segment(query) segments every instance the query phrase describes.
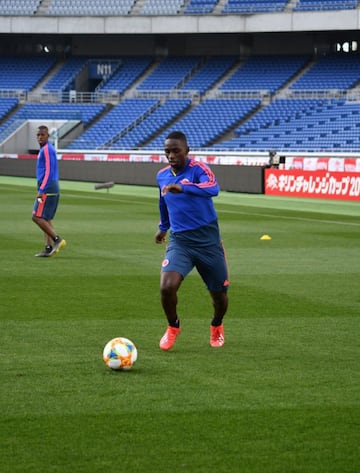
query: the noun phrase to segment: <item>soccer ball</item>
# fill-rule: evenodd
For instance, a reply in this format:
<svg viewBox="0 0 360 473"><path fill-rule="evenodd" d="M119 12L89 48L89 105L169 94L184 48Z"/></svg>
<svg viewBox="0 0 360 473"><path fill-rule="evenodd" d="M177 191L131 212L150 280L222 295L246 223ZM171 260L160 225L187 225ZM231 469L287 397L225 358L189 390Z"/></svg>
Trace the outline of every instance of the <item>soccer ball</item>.
<svg viewBox="0 0 360 473"><path fill-rule="evenodd" d="M103 359L106 365L110 368L114 370L130 370L137 359L137 349L133 342L126 338L122 337L118 337L109 341L105 346L103 352Z"/></svg>

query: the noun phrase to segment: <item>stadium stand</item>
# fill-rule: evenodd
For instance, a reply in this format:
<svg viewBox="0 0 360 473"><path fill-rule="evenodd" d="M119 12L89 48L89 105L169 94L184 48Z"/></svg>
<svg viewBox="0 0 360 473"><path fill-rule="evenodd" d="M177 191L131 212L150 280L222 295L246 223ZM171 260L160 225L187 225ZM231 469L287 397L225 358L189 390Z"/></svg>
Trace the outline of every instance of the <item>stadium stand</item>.
<svg viewBox="0 0 360 473"><path fill-rule="evenodd" d="M209 14L213 12L215 7L218 3L217 0L190 0L185 7L184 12L184 14Z"/></svg>
<svg viewBox="0 0 360 473"><path fill-rule="evenodd" d="M53 56L29 57L8 57L4 56L0 58L0 68L2 73L0 76L0 89L24 91L26 92L31 90L39 83L56 63L56 58Z"/></svg>
<svg viewBox="0 0 360 473"><path fill-rule="evenodd" d="M273 94L285 84L303 68L310 58L306 56L252 56L242 65L220 86L220 90L224 91L245 90L255 90L267 92Z"/></svg>
<svg viewBox="0 0 360 473"><path fill-rule="evenodd" d="M175 129L181 129L188 137L193 149L206 147L237 124L240 120L245 118L250 112L254 111L260 104L260 100L254 99L207 99L191 110L172 127L167 128L163 133L158 136L144 147L148 149L155 148L162 148L164 140L167 134Z"/></svg>
<svg viewBox="0 0 360 473"><path fill-rule="evenodd" d="M123 136L112 144L111 149L132 149L140 147L144 143L174 120L181 114L191 106L191 99L168 99L165 103L161 104L154 112L150 114L136 126L132 127L129 131L124 133Z"/></svg>
<svg viewBox="0 0 360 473"><path fill-rule="evenodd" d="M222 8L222 13L227 14L236 14L251 13L268 12L266 13L274 12L278 12L283 11L285 7L288 2L287 0L281 0L277 1L271 0L228 0L223 9Z"/></svg>
<svg viewBox="0 0 360 473"><path fill-rule="evenodd" d="M123 94L149 67L154 59L152 57L124 57L120 59L121 65L115 73L109 77L107 81L101 83L97 89L99 91L116 91Z"/></svg>
<svg viewBox="0 0 360 473"><path fill-rule="evenodd" d="M169 91L180 86L191 74L195 72L196 68L200 66L200 57L167 57L161 60L157 66L145 79L137 88L138 90L147 91Z"/></svg>
<svg viewBox="0 0 360 473"><path fill-rule="evenodd" d="M87 57L74 56L67 59L62 66L43 86L44 90L51 92L62 92L66 90L69 90L74 87L74 81L76 77L85 65L88 59Z"/></svg>
<svg viewBox="0 0 360 473"><path fill-rule="evenodd" d="M236 138L213 146L214 149L223 149L265 151L273 148L285 150L294 149L304 151L320 151L330 147L334 150L351 149L356 143L357 147L359 143L360 113L360 107L358 103L348 103L344 100L324 99L278 99L267 106L242 126L235 130Z"/></svg>
<svg viewBox="0 0 360 473"><path fill-rule="evenodd" d="M356 91L360 80L360 60L357 54L330 54L319 58L301 55L250 56L241 60L235 56L192 57L172 56L159 60L152 56L125 57L114 60L117 65L92 93L83 95L90 103L69 103L69 97L60 93L73 87L78 74L86 75L94 59L86 56L70 57L60 64L55 56L7 57L0 58L5 71L0 80L0 136L0 143L28 119L73 119L82 123L83 131L73 142L67 142L67 149L162 149L164 137L170 130L181 129L188 134L192 149L206 148L215 150L266 151L273 148L285 150L310 151L354 150L359 148L360 104ZM60 103L20 103L17 95L18 89L27 90L29 95L40 80L44 91L57 92ZM115 106L99 95L114 90L121 94ZM102 103L95 103L100 96Z"/></svg>
<svg viewBox="0 0 360 473"><path fill-rule="evenodd" d="M0 143L8 136L26 121L31 119L36 120L72 120L82 122L85 126L90 124L93 120L105 110L106 106L105 104L37 104L27 103L22 106L11 115L5 122L0 125Z"/></svg>
<svg viewBox="0 0 360 473"><path fill-rule="evenodd" d="M360 59L357 55L341 56L336 56L332 55L319 58L313 66L290 86L290 89L295 90L305 89L318 90L326 90L331 89L342 90L350 88L359 81Z"/></svg>
<svg viewBox="0 0 360 473"><path fill-rule="evenodd" d="M35 14L42 0L1 0L0 9L1 15L25 15L27 16Z"/></svg>
<svg viewBox="0 0 360 473"><path fill-rule="evenodd" d="M129 14L134 4L134 0L124 0L120 1L114 0L75 0L77 1L69 0L52 0L46 13L49 15L58 15L63 16L76 15L82 16L86 15L91 16L102 16L125 15Z"/></svg>
<svg viewBox="0 0 360 473"><path fill-rule="evenodd" d="M13 97L11 98L0 98L0 120L3 120L11 111L15 109L18 104L18 99Z"/></svg>
<svg viewBox="0 0 360 473"><path fill-rule="evenodd" d="M313 11L336 10L341 10L352 9L356 8L358 4L358 0L298 0L296 4L293 9L293 11Z"/></svg>
<svg viewBox="0 0 360 473"><path fill-rule="evenodd" d="M121 135L141 121L159 105L159 101L155 99L126 99L114 107L102 118L97 121L94 125L89 128L77 139L68 146L69 149L96 149L109 148Z"/></svg>
<svg viewBox="0 0 360 473"><path fill-rule="evenodd" d="M181 12L182 7L184 6L185 2L184 0L147 0L140 11L140 15L175 15Z"/></svg>
<svg viewBox="0 0 360 473"><path fill-rule="evenodd" d="M231 69L235 65L238 60L235 56L214 56L209 58L208 58L201 68L183 85L182 90L193 90L203 95L207 91Z"/></svg>
<svg viewBox="0 0 360 473"><path fill-rule="evenodd" d="M207 15L211 14L222 15L265 13L271 13L287 11L323 11L356 9L358 5L358 0L298 0L294 1L284 0L120 0L76 0L49 0L45 2L40 0L0 0L0 15L9 16L31 16L35 15L62 16L121 16L136 15L147 16L178 15Z"/></svg>

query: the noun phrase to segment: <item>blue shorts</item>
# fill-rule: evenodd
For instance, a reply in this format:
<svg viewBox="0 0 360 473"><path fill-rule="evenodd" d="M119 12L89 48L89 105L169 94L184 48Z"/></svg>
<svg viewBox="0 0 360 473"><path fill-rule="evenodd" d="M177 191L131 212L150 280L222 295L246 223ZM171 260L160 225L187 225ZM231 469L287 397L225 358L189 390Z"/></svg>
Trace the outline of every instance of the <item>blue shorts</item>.
<svg viewBox="0 0 360 473"><path fill-rule="evenodd" d="M59 194L43 194L43 198L40 203L37 198L35 200L33 210L32 212L33 216L39 217L48 220L52 220L55 216L59 201Z"/></svg>
<svg viewBox="0 0 360 473"><path fill-rule="evenodd" d="M184 279L195 266L206 286L209 291L215 292L227 290L229 285L229 280L227 263L224 249L221 242L210 246L199 247L195 246L187 246L179 244L175 241L170 241L166 251L161 270L163 272L168 272L172 271L180 273Z"/></svg>

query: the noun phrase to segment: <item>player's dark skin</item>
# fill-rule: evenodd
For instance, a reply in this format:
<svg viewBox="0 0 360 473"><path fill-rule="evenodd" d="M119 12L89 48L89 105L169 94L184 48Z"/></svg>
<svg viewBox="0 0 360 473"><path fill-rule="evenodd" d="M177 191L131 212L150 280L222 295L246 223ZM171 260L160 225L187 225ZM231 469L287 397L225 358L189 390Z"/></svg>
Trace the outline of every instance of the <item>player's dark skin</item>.
<svg viewBox="0 0 360 473"><path fill-rule="evenodd" d="M182 274L176 272L170 271L168 272L162 272L160 278L160 285L161 303L169 324L174 326L178 319L177 310L177 305L178 301L177 294L183 280ZM174 174L176 174L184 168L186 164L189 148L186 143L178 139L167 139L165 142L165 154ZM228 308L228 297L226 291L210 291L211 296L214 309L214 319L222 320ZM167 192L177 193L182 193L182 187L176 184L170 184L162 190L164 196ZM159 230L155 236L155 243L160 244L165 242L167 232Z"/></svg>

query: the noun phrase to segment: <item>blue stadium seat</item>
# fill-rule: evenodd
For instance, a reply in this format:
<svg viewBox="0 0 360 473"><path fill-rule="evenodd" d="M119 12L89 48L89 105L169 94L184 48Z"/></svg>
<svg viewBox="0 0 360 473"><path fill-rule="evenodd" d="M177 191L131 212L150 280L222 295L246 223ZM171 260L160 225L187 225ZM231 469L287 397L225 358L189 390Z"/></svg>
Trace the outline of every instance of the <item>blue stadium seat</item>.
<svg viewBox="0 0 360 473"><path fill-rule="evenodd" d="M290 149L300 151L330 151L340 147L345 150L351 150L358 136L357 131L360 127L360 104L331 99L278 99L265 107L246 123L237 129L234 138L214 145L212 149L221 149L267 151L271 149L286 150Z"/></svg>
<svg viewBox="0 0 360 473"><path fill-rule="evenodd" d="M125 132L137 123L141 121L159 105L159 101L154 99L126 99L114 107L104 117L97 121L94 125L90 127L79 137L68 146L69 149L97 149L108 148Z"/></svg>
<svg viewBox="0 0 360 473"><path fill-rule="evenodd" d="M181 90L193 90L203 94L208 90L219 80L236 64L237 60L236 56L214 56L207 59L203 66L197 70L183 86Z"/></svg>
<svg viewBox="0 0 360 473"><path fill-rule="evenodd" d="M180 86L190 74L194 72L200 61L199 57L167 57L160 62L157 66L144 80L137 88L138 90L157 91L165 90L169 91Z"/></svg>
<svg viewBox="0 0 360 473"><path fill-rule="evenodd" d="M52 0L46 13L49 15L70 16L117 16L115 15L124 16L129 15L135 2L135 0L123 0L119 1L115 0L75 0L77 1L69 0Z"/></svg>
<svg viewBox="0 0 360 473"><path fill-rule="evenodd" d="M260 105L260 101L255 99L207 99L191 110L183 117L145 146L148 148L162 149L165 138L168 133L175 129L181 130L186 133L193 149L206 147L231 128L237 123Z"/></svg>
<svg viewBox="0 0 360 473"><path fill-rule="evenodd" d="M9 15L20 16L31 16L35 14L42 0L1 0L0 7L0 15L5 15L5 16Z"/></svg>
<svg viewBox="0 0 360 473"><path fill-rule="evenodd" d="M222 14L236 14L253 13L268 12L266 13L274 12L278 12L283 11L288 2L287 0L228 0L222 10Z"/></svg>
<svg viewBox="0 0 360 473"><path fill-rule="evenodd" d="M8 113L15 109L19 102L17 98L11 97L13 98L0 98L0 120L4 119Z"/></svg>
<svg viewBox="0 0 360 473"><path fill-rule="evenodd" d="M191 103L191 99L169 99L157 108L143 120L138 124L122 135L121 138L114 142L111 146L112 149L130 149L139 147L146 141L148 140L175 119L182 113L190 107Z"/></svg>
<svg viewBox="0 0 360 473"><path fill-rule="evenodd" d="M128 87L132 85L149 67L153 60L151 57L127 57L121 58L121 65L117 71L103 84L101 84L97 90L102 91L116 91L120 93L124 93Z"/></svg>
<svg viewBox="0 0 360 473"><path fill-rule="evenodd" d="M353 9L357 8L358 2L357 0L298 0L296 4L293 9L293 11L314 11L337 10L342 10Z"/></svg>
<svg viewBox="0 0 360 473"><path fill-rule="evenodd" d="M175 15L180 13L181 9L184 5L185 1L183 0L145 0L142 8L140 12L141 15Z"/></svg>
<svg viewBox="0 0 360 473"><path fill-rule="evenodd" d="M31 57L27 56L21 57L4 57L0 57L0 67L1 71L0 80L0 89L25 91L27 92L31 90L40 82L56 63L56 58L52 56Z"/></svg>
<svg viewBox="0 0 360 473"><path fill-rule="evenodd" d="M44 90L52 92L62 92L71 88L76 88L72 85L77 75L85 65L88 59L87 57L79 56L73 56L65 61L61 68L57 72L54 76L49 79L44 85Z"/></svg>
<svg viewBox="0 0 360 473"><path fill-rule="evenodd" d="M190 0L188 4L186 6L184 12L184 14L202 14L200 15L208 14L212 13L214 9L217 4L217 0Z"/></svg>
<svg viewBox="0 0 360 473"><path fill-rule="evenodd" d="M349 88L359 81L360 77L359 68L360 70L360 60L359 56L354 54L355 55L337 56L332 55L319 58L315 64L302 76L291 85L290 90L302 90L306 89L317 90L327 90L332 89L343 90Z"/></svg>
<svg viewBox="0 0 360 473"><path fill-rule="evenodd" d="M226 91L239 90L255 90L273 93L286 84L293 76L300 71L309 60L309 57L300 55L302 56L252 56L242 65L220 86L220 90Z"/></svg>

